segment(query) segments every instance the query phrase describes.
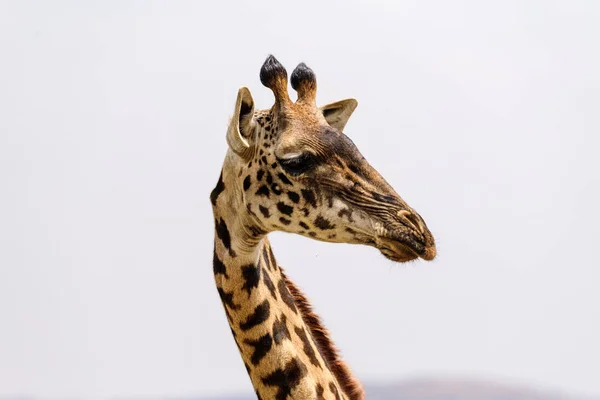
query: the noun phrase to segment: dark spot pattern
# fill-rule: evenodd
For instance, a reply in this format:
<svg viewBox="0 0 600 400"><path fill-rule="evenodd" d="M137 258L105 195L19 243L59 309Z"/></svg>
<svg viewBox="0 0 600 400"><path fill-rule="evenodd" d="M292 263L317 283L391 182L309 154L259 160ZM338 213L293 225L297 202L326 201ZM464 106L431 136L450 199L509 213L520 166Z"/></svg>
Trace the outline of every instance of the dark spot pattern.
<svg viewBox="0 0 600 400"><path fill-rule="evenodd" d="M263 177L265 172L264 170L260 169L257 173L257 181L261 181Z"/></svg>
<svg viewBox="0 0 600 400"><path fill-rule="evenodd" d="M218 275L223 275L227 280L229 277L227 273L226 267L222 261L219 258L216 253L217 252L214 252L213 257L213 271L215 276Z"/></svg>
<svg viewBox="0 0 600 400"><path fill-rule="evenodd" d="M286 365L283 369L279 368L262 379L263 385L277 387L277 392L275 396L275 400L286 400L291 393L293 389L299 385L302 379L308 373L306 366L299 360L293 357Z"/></svg>
<svg viewBox="0 0 600 400"><path fill-rule="evenodd" d="M260 362L267 354L271 350L273 340L269 332L256 340L245 339L244 343L253 347L253 352L251 356L251 363L256 367Z"/></svg>
<svg viewBox="0 0 600 400"><path fill-rule="evenodd" d="M225 188L225 186L222 177L223 175L221 170L221 173L218 182L216 186L211 192L210 196L211 202L215 207L216 205L217 199L220 194L221 193L222 193Z"/></svg>
<svg viewBox="0 0 600 400"><path fill-rule="evenodd" d="M259 205L259 210L261 213L265 218L269 218L270 217L270 213L268 208L261 205Z"/></svg>
<svg viewBox="0 0 600 400"><path fill-rule="evenodd" d="M222 303L233 310L238 310L242 307L241 306L233 301L233 293L231 292L227 292L221 288L218 288L218 292Z"/></svg>
<svg viewBox="0 0 600 400"><path fill-rule="evenodd" d="M281 279L278 284L278 289L281 297L285 304L295 313L297 313L297 309L293 298L286 285L285 280Z"/></svg>
<svg viewBox="0 0 600 400"><path fill-rule="evenodd" d="M342 218L342 217L346 216L348 218L349 222L354 222L353 218L352 217L352 210L348 208L342 208L338 213L338 217Z"/></svg>
<svg viewBox="0 0 600 400"><path fill-rule="evenodd" d="M322 368L322 367L318 359L304 328L302 327L296 327L295 330L296 333L301 340L303 344L303 349L312 364L317 367Z"/></svg>
<svg viewBox="0 0 600 400"><path fill-rule="evenodd" d="M270 247L268 246L263 246L262 251L263 260L264 260L266 266L269 270L273 270L273 261L272 254L270 254Z"/></svg>
<svg viewBox="0 0 600 400"><path fill-rule="evenodd" d="M282 213L288 216L290 216L292 213L294 209L293 207L286 204L282 202L278 202L277 205L278 210Z"/></svg>
<svg viewBox="0 0 600 400"><path fill-rule="evenodd" d="M284 340L291 340L291 336L286 323L287 319L283 313L280 318L276 319L273 324L273 338L276 344L280 344Z"/></svg>
<svg viewBox="0 0 600 400"><path fill-rule="evenodd" d="M266 196L268 198L270 197L270 193L269 188L265 185L263 185L259 187L260 188L256 191L256 195Z"/></svg>
<svg viewBox="0 0 600 400"><path fill-rule="evenodd" d="M262 324L264 322L269 318L270 312L270 304L268 300L265 300L255 308L254 312L250 315L248 317L246 321L240 324L240 329L243 331L247 331L258 325Z"/></svg>
<svg viewBox="0 0 600 400"><path fill-rule="evenodd" d="M319 215L315 218L314 222L315 226L322 230L327 230L334 229L335 225L330 223L330 221L320 215Z"/></svg>
<svg viewBox="0 0 600 400"><path fill-rule="evenodd" d="M277 176L281 181L282 182L287 185L292 185L292 183L286 176L286 175L280 172Z"/></svg>
<svg viewBox="0 0 600 400"><path fill-rule="evenodd" d="M335 382L330 382L329 385L329 387L331 391L335 396L335 399L337 400L341 400L341 398L337 388L334 383Z"/></svg>
<svg viewBox="0 0 600 400"><path fill-rule="evenodd" d="M287 194L289 198L292 202L296 204L299 202L300 198L300 197L297 193L292 191L288 191Z"/></svg>
<svg viewBox="0 0 600 400"><path fill-rule="evenodd" d="M275 183L271 185L271 190L277 195L281 195L282 192L278 186L278 185L279 184Z"/></svg>
<svg viewBox="0 0 600 400"><path fill-rule="evenodd" d="M301 192L302 196L307 203L316 208L317 206L316 197L314 191L313 191L309 189L302 189Z"/></svg>
<svg viewBox="0 0 600 400"><path fill-rule="evenodd" d="M319 400L325 400L324 393L324 389L322 385L321 384L317 384L315 388L316 393L317 397L316 399Z"/></svg>
<svg viewBox="0 0 600 400"><path fill-rule="evenodd" d="M236 257L235 252L231 247L231 240L229 232L226 224L223 219L220 218L218 222L215 218L216 233L218 237L222 242L224 246L229 252L231 257Z"/></svg>
<svg viewBox="0 0 600 400"><path fill-rule="evenodd" d="M244 191L247 191L249 188L251 184L251 179L249 175L247 176L246 176L243 182L243 187Z"/></svg>
<svg viewBox="0 0 600 400"><path fill-rule="evenodd" d="M300 220L299 224L301 227L307 230L311 228L305 223L306 222L301 221Z"/></svg>
<svg viewBox="0 0 600 400"><path fill-rule="evenodd" d="M270 292L273 298L277 300L277 292L274 284L269 274L266 269L262 271L263 279L265 285Z"/></svg>
<svg viewBox="0 0 600 400"><path fill-rule="evenodd" d="M276 260L271 247L269 245L268 248L268 257L271 268L271 270L276 270L277 266ZM263 251L266 251L264 248Z"/></svg>
<svg viewBox="0 0 600 400"><path fill-rule="evenodd" d="M281 217L280 216L279 221L285 225L286 225L286 226L291 224L291 220L287 219L283 217Z"/></svg>
<svg viewBox="0 0 600 400"><path fill-rule="evenodd" d="M242 288L242 290L246 290L249 297L253 288L257 288L261 277L261 270L260 266L257 266L252 264L248 264L241 267L241 270L244 281Z"/></svg>

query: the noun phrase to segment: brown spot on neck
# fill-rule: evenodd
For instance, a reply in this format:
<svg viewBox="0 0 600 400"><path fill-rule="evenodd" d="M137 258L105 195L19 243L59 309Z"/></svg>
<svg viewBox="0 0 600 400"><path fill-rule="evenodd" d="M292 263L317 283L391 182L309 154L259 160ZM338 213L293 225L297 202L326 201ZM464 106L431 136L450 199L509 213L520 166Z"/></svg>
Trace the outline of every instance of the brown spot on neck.
<svg viewBox="0 0 600 400"><path fill-rule="evenodd" d="M338 381L343 391L350 400L364 400L364 391L360 383L352 374L349 368L341 358L338 351L330 337L320 318L313 312L312 307L306 297L294 283L289 280L281 267L280 268L281 276L293 298L297 308L300 312L304 322L308 327L312 335L315 340L319 350L337 381Z"/></svg>

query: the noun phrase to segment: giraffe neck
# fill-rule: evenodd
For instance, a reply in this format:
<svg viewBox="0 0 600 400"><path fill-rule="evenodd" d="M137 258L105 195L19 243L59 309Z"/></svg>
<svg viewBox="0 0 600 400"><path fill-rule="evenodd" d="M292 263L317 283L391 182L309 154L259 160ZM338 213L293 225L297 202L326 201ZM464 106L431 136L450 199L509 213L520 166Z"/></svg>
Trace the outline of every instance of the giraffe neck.
<svg viewBox="0 0 600 400"><path fill-rule="evenodd" d="M287 278L275 260L268 240L264 232L254 224L253 218L245 212L239 189L224 170L215 189L211 195L215 220L215 237L213 267L216 285L234 338L259 399L271 398L285 400L290 396L295 399L363 399L362 389L339 357L318 317L314 315L308 302L301 292Z"/></svg>

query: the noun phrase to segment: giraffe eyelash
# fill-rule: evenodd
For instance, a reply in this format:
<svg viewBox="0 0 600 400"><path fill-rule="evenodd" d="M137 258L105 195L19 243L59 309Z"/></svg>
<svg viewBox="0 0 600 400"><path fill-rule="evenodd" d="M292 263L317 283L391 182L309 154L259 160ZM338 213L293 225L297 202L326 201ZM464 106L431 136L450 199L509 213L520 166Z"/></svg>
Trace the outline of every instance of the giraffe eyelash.
<svg viewBox="0 0 600 400"><path fill-rule="evenodd" d="M293 176L298 176L312 168L315 164L315 160L314 156L310 153L301 153L300 155L293 158L282 158L278 160L283 169L289 174Z"/></svg>

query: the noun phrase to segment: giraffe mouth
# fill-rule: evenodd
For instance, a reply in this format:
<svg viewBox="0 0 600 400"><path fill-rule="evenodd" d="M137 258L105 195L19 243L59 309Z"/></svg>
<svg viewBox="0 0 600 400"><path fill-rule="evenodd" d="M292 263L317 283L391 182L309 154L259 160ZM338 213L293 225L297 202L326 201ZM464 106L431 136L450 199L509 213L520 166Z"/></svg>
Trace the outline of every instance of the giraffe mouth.
<svg viewBox="0 0 600 400"><path fill-rule="evenodd" d="M393 238L381 237L380 236L377 247L384 256L389 259L396 262L406 262L421 258L425 260L431 260L435 258L436 252L435 245L431 246L428 246L419 239L412 237Z"/></svg>
<svg viewBox="0 0 600 400"><path fill-rule="evenodd" d="M420 256L411 248L403 243L397 242L390 240L384 240L378 247L381 253L387 258L393 261L398 262L406 262L414 260Z"/></svg>

